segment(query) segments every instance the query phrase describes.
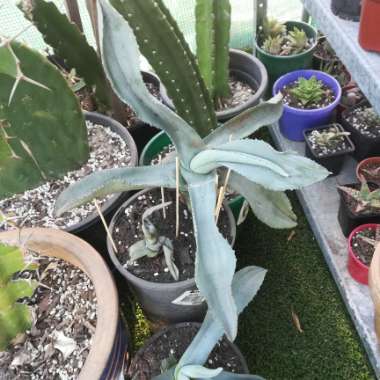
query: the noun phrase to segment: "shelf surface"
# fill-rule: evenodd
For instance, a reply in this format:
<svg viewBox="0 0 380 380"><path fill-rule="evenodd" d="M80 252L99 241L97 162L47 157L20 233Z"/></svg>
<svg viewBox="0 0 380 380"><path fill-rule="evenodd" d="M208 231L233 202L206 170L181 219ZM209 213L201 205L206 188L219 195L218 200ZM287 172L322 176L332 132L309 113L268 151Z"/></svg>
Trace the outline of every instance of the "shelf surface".
<svg viewBox="0 0 380 380"><path fill-rule="evenodd" d="M337 177L330 177L319 183L307 187L297 192L298 197L311 227L323 253L326 261L353 321L371 362L377 377L380 378L380 352L374 326L374 308L368 286L362 285L353 280L347 269L348 246L337 219L339 203L339 196L336 188L337 184L344 184L356 182L355 173L356 162L352 157L347 156L342 171ZM295 142L288 140L281 134L277 125L270 127L271 134L278 149L282 151L294 151L304 156L305 142ZM305 255L309 254L305 250Z"/></svg>
<svg viewBox="0 0 380 380"><path fill-rule="evenodd" d="M328 40L357 83L372 105L380 115L380 54L363 50L359 44L358 40L359 28L359 23L350 21L343 20L332 13L330 6L331 0L302 0L304 6L320 29L326 36Z"/></svg>

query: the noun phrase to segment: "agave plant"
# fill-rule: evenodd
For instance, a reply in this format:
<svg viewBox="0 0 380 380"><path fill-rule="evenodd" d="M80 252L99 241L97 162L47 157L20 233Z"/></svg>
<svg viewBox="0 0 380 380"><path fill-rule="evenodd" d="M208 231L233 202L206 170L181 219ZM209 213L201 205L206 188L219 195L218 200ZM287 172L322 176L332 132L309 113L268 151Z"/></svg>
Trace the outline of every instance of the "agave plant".
<svg viewBox="0 0 380 380"><path fill-rule="evenodd" d="M260 376L243 374L238 374L225 371L223 368L209 369L203 366L206 362L211 352L224 334L223 328L219 325L212 313L208 311L200 329L178 363L174 365L162 374L152 380L183 380L212 378L216 380L263 380ZM239 271L234 275L232 283L232 294L236 304L238 314L240 314L255 296L260 288L265 278L266 270L260 267L250 266Z"/></svg>
<svg viewBox="0 0 380 380"><path fill-rule="evenodd" d="M322 100L324 94L323 87L323 82L319 80L313 75L310 79L303 78L299 78L297 86L291 89L291 93L297 100L301 102L303 106L306 106L313 103L316 103Z"/></svg>
<svg viewBox="0 0 380 380"><path fill-rule="evenodd" d="M100 32L103 64L114 90L123 101L132 107L140 119L149 124L157 126L167 133L175 146L179 161L181 191L187 192L190 198L197 248L197 259L195 265L195 280L200 291L207 301L209 310L231 340L235 338L237 331L237 307L233 297L231 285L236 265L236 259L232 248L219 232L215 222L216 186L217 169L223 167L231 170L229 186L247 199L258 218L274 228L294 228L296 218L292 210L290 202L284 191L303 187L324 179L328 174L327 170L310 160L289 152L278 152L265 142L257 140L242 140L263 126L271 124L278 120L282 112L281 98L277 97L246 111L213 131L204 138L186 121L155 99L144 86L139 69L139 51L135 36L129 23L136 15L121 2L116 1L120 6L121 16L108 2L100 1ZM176 165L173 161L161 165L106 170L92 174L63 192L56 203L56 213L60 214L94 198L117 192L150 187L176 188ZM192 103L205 102L204 96L210 96L198 82L186 83L195 95L192 99ZM161 13L163 4L156 0L144 0L144 6L157 4ZM150 28L144 32L149 42L149 29L153 34L152 38L165 30ZM178 70L172 65L168 75L179 76ZM144 25L147 21L144 17L133 21L136 29L139 22ZM191 70L194 61L190 59L187 66ZM176 100L183 99L180 90ZM183 57L182 51L176 51L179 56ZM192 104L191 110L200 106ZM171 24L166 27L171 32Z"/></svg>
<svg viewBox="0 0 380 380"><path fill-rule="evenodd" d="M168 238L164 236L159 236L157 228L150 219L150 216L155 212L168 206L173 202L166 202L152 207L151 207L144 211L142 218L142 229L144 236L144 240L141 240L133 244L129 249L129 253L130 259L128 263L132 263L146 256L151 258L155 257L163 251L166 263L170 273L175 280L178 280L179 276L179 272L174 262L173 256L174 252L172 241Z"/></svg>

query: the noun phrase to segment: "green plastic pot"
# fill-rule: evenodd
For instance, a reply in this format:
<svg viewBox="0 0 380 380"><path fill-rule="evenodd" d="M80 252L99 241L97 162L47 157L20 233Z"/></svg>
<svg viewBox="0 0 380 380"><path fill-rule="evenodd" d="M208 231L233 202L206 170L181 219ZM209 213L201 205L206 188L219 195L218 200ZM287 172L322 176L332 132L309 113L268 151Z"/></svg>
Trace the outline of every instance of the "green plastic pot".
<svg viewBox="0 0 380 380"><path fill-rule="evenodd" d="M157 156L164 148L171 144L171 141L168 135L163 131L152 138L145 147L142 152L139 163L141 165L139 166L150 165L153 158ZM242 196L238 195L229 201L228 203L236 220L238 220L240 213L244 200Z"/></svg>
<svg viewBox="0 0 380 380"><path fill-rule="evenodd" d="M309 39L313 38L314 42L308 50L301 53L289 56L280 56L272 55L266 52L261 48L262 42L260 38L255 42L256 54L259 59L265 66L268 72L270 85L269 84L268 89L272 88L275 81L280 77L289 72L301 69L305 69L312 68L313 62L313 55L317 45L318 40L317 35L317 30L309 24L299 21L289 21L285 23L288 30L292 30L295 27L304 30Z"/></svg>

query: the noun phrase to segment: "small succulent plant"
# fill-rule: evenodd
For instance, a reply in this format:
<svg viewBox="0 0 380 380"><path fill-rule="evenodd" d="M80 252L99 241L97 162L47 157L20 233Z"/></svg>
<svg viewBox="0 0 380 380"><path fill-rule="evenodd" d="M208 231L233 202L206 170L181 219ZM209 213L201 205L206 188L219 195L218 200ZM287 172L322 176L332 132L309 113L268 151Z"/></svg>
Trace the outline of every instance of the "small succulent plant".
<svg viewBox="0 0 380 380"><path fill-rule="evenodd" d="M313 75L310 79L302 78L298 78L298 83L295 87L291 89L291 94L304 106L308 106L308 105L320 102L322 99L324 94L323 87L323 82L319 80Z"/></svg>
<svg viewBox="0 0 380 380"><path fill-rule="evenodd" d="M127 262L130 264L145 256L153 258L159 255L163 251L166 263L170 273L176 281L179 279L179 272L177 267L174 262L174 250L172 241L168 238L164 236L160 236L156 227L149 217L155 212L169 206L173 202L166 202L161 204L151 207L144 211L142 218L142 229L144 236L144 240L141 240L133 244L129 249L130 260Z"/></svg>
<svg viewBox="0 0 380 380"><path fill-rule="evenodd" d="M286 25L274 19L266 19L263 24L262 33L262 38L263 42L262 47L267 53L274 55L287 56L301 53L309 47L309 40L307 35L304 30L294 27L292 30L288 30Z"/></svg>
<svg viewBox="0 0 380 380"><path fill-rule="evenodd" d="M360 111L358 114L365 123L371 126L376 127L376 126L380 127L380 115L377 114L373 107L367 107Z"/></svg>
<svg viewBox="0 0 380 380"><path fill-rule="evenodd" d="M327 129L321 130L323 131L315 130L312 132L315 143L320 147L333 148L340 142L344 139L345 136L349 136L350 134L349 132L341 131L335 124Z"/></svg>
<svg viewBox="0 0 380 380"><path fill-rule="evenodd" d="M12 279L15 274L22 271L36 269L34 265L25 263L23 252L20 248L6 245L0 243L0 352L5 350L14 339L31 327L32 322L31 317L31 313L28 306L17 301L23 298L32 296L37 285L37 281L22 279L14 280Z"/></svg>
<svg viewBox="0 0 380 380"><path fill-rule="evenodd" d="M375 237L374 239L364 235L360 232L357 235L360 239L364 241L373 247L375 251L376 248L380 242L380 228L379 224L376 228L375 233Z"/></svg>
<svg viewBox="0 0 380 380"><path fill-rule="evenodd" d="M346 186L340 186L338 187L342 192L355 201L357 205L355 211L357 213L359 213L369 209L380 210L380 189L378 189L371 191L366 181L362 181L361 185L360 190Z"/></svg>
<svg viewBox="0 0 380 380"><path fill-rule="evenodd" d="M380 185L380 166L376 167L372 167L368 168L364 167L360 169L361 173L362 176L369 182L371 182L377 184L379 187Z"/></svg>

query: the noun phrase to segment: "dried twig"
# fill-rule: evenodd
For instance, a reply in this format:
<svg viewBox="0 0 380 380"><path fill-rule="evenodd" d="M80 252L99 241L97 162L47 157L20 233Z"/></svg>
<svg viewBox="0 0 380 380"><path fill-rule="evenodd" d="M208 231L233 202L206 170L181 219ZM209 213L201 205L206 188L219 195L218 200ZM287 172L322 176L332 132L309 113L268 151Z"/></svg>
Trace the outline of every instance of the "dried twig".
<svg viewBox="0 0 380 380"><path fill-rule="evenodd" d="M180 158L176 157L176 235L177 239L179 235L179 159Z"/></svg>
<svg viewBox="0 0 380 380"><path fill-rule="evenodd" d="M103 224L107 234L108 238L109 238L115 252L116 254L118 251L116 245L114 241L111 233L108 227L105 219L102 212L96 199L95 198L94 203L100 218Z"/></svg>

